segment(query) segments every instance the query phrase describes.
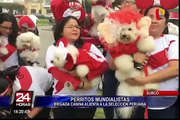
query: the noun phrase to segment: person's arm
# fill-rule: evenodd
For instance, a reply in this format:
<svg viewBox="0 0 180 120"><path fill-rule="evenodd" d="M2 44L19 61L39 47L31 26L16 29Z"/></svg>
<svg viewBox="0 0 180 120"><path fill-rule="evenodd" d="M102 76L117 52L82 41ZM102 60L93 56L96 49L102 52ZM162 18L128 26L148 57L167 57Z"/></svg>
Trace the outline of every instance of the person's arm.
<svg viewBox="0 0 180 120"><path fill-rule="evenodd" d="M31 119L33 118L40 113L43 108L35 107L37 108L32 108L32 110L26 115Z"/></svg>
<svg viewBox="0 0 180 120"><path fill-rule="evenodd" d="M149 75L145 77L141 77L131 78L127 80L128 83L132 85L143 85L149 83L154 83L158 82L165 81L178 76L179 74L179 62L178 60L176 61L170 61L167 68L156 73Z"/></svg>
<svg viewBox="0 0 180 120"><path fill-rule="evenodd" d="M148 60L148 56L144 53L140 52L137 52L132 55L135 62L142 64L142 65L146 65Z"/></svg>

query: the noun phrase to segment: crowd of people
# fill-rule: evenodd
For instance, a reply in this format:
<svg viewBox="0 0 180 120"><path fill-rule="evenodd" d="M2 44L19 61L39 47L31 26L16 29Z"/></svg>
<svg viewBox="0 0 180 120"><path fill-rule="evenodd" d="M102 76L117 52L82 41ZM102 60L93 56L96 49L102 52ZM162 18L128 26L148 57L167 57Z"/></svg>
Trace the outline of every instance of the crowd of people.
<svg viewBox="0 0 180 120"><path fill-rule="evenodd" d="M93 20L96 15L88 16L80 2L76 1L52 0L51 7L56 23L53 29L54 40L55 42L47 48L45 59L46 67L35 66L28 64L27 59L20 56L21 51L17 49L16 42L17 37L22 34L27 32L31 32L38 36L39 35L36 23L38 19L32 15L23 16L18 22L13 14L7 13L0 13L0 43L0 49L4 48L8 52L5 54L0 50L0 96L14 96L15 92L19 90L28 91L34 91L34 97L39 95L43 96L48 95L64 96L68 95L77 96L96 96L98 93L98 82L94 82L99 78L103 80L103 87L102 96L117 96L117 86L122 83L118 81L115 74L117 67L114 63L114 60L110 51L104 49L100 41L97 42L99 36L93 36L95 22ZM118 11L131 8L135 11L140 12L143 16L147 16L151 18L151 24L149 30L149 35L153 37L155 42L155 50L148 55L141 52L137 52L132 55L135 62L140 64L143 66L148 65L152 67L153 73L144 77L134 77L126 80L127 83L132 86L137 85L141 86L150 83L159 83L159 90L170 91L179 90L179 72L179 63L178 36L165 33L164 32L167 27L169 16L169 12L163 5L157 4L152 5L145 9L137 8L135 0L122 0L120 9ZM147 117L150 119L175 119L179 118L178 96L151 96L146 98L147 108L138 107L131 117L131 119L143 119ZM63 107L53 108L52 109L54 119L81 118L93 119L97 108L95 107L81 107L77 108ZM12 100L12 107L8 108L0 108L0 118L20 118L24 119L33 118L50 118L50 108L40 108L34 107L25 114L17 115L13 114L14 105L14 100ZM104 110L105 118L123 118L117 112L115 108L111 107L107 108L105 106ZM98 0L92 5L104 5L104 7L111 7L111 3L106 1ZM84 65L82 70L89 72L84 76L79 76L77 67L80 65ZM63 58L61 55L58 59L53 52L60 48L63 52ZM61 67L57 66L54 62L54 59L66 61ZM100 14L101 19L105 19L107 15L114 11L103 11L107 14ZM24 46L29 50L31 46ZM76 56L76 49L78 53ZM99 48L103 49L102 52Z"/></svg>

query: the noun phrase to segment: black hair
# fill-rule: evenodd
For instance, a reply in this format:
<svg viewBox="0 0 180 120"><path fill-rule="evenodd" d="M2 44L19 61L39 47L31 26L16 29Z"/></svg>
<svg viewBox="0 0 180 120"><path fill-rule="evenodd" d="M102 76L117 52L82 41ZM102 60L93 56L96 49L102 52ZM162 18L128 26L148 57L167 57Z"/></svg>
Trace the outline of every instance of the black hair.
<svg viewBox="0 0 180 120"><path fill-rule="evenodd" d="M18 37L18 29L19 31L18 25L16 19L14 15L10 13L1 13L0 16L0 24L2 24L4 22L12 22L12 32L8 37L8 43L14 46L15 46L17 35Z"/></svg>
<svg viewBox="0 0 180 120"><path fill-rule="evenodd" d="M76 20L79 26L80 24L77 18L73 16L69 16L65 17L62 21L56 23L54 31L54 35L55 43L62 37L63 37L63 33L64 27L69 20L72 19ZM79 35L79 39L77 41L76 40L74 44L77 48L81 48L84 44L84 42L80 37Z"/></svg>
<svg viewBox="0 0 180 120"><path fill-rule="evenodd" d="M166 19L166 23L168 23L169 19L169 14L168 10L163 7L159 5L155 5L151 6L147 9L145 10L144 15L146 16L148 14L149 10L155 7L158 7L164 10L165 10L165 15L164 16Z"/></svg>

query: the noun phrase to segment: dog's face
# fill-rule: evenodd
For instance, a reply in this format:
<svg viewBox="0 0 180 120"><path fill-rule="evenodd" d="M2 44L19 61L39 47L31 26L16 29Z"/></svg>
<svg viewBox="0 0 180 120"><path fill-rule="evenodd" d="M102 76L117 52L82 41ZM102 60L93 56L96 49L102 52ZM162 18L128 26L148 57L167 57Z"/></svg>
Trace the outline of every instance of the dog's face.
<svg viewBox="0 0 180 120"><path fill-rule="evenodd" d="M22 39L21 43L23 48L30 48L32 44L32 40L30 39Z"/></svg>
<svg viewBox="0 0 180 120"><path fill-rule="evenodd" d="M61 58L63 57L60 56L54 56L54 58L51 62L56 66L59 68L63 68L65 64L67 61Z"/></svg>
<svg viewBox="0 0 180 120"><path fill-rule="evenodd" d="M56 48L54 52L54 56L52 60L51 59L51 63L58 67L59 68L63 68L65 64L67 61L66 62L67 50L63 47L60 46L56 47Z"/></svg>
<svg viewBox="0 0 180 120"><path fill-rule="evenodd" d="M130 24L121 24L117 31L117 41L122 43L125 44L132 43L137 39L138 35L138 30L136 25L137 24L133 22Z"/></svg>

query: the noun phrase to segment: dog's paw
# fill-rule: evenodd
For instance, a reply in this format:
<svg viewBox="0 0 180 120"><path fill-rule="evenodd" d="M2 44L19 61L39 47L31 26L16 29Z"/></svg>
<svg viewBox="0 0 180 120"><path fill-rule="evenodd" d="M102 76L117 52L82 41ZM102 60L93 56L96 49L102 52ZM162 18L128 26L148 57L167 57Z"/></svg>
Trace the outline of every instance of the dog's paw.
<svg viewBox="0 0 180 120"><path fill-rule="evenodd" d="M3 55L3 56L8 54L8 52L7 48L3 47L1 47L0 50L0 54Z"/></svg>

